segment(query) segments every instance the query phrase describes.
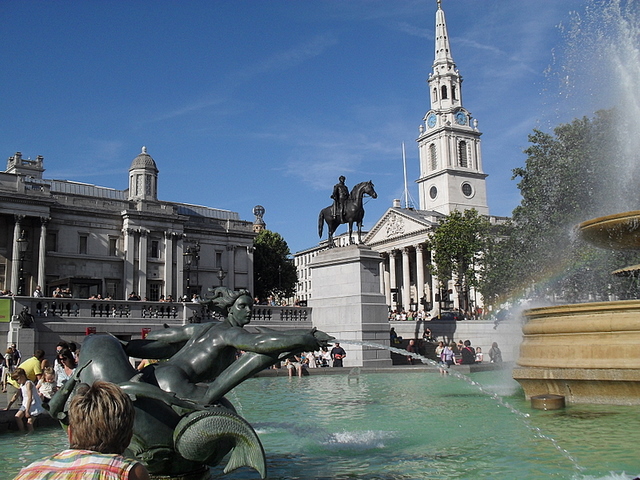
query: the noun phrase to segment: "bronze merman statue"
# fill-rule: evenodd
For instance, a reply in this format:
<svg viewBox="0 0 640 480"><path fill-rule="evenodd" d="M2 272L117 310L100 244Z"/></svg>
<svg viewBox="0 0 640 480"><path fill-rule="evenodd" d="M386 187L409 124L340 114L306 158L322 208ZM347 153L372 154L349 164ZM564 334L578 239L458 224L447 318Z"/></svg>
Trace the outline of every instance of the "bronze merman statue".
<svg viewBox="0 0 640 480"><path fill-rule="evenodd" d="M279 331L263 328L256 334L243 330L251 318L253 299L247 290L234 291L219 286L203 303L224 316L224 321L173 327L152 331L144 340L133 340L124 344L111 335L90 335L83 343L76 381L90 384L97 380L109 381L117 384L133 398L136 411L134 436L129 449L131 454L145 463L151 474L177 476L218 464L228 452L232 452L225 473L241 466L253 467L264 478L266 474L266 463L261 443L250 425L236 413L234 407L223 396L233 388L256 373L291 355L306 351L314 351L326 346L331 337L316 329ZM129 356L150 359L167 359L148 365L139 373L130 365ZM52 412L58 416L65 399L54 397ZM237 350L246 352L236 360ZM66 388L61 395L73 395Z"/></svg>

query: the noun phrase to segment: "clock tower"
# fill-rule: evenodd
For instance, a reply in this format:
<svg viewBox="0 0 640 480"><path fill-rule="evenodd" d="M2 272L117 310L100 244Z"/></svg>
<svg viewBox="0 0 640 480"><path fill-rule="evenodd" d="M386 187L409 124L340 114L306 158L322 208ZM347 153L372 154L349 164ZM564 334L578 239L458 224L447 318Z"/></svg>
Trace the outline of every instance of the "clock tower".
<svg viewBox="0 0 640 480"><path fill-rule="evenodd" d="M481 214L489 215L486 196L486 175L482 169L480 138L481 134L477 127L478 123L464 107L462 101L462 78L452 58L444 12L441 7L441 0L437 0L435 59L428 81L430 96L430 107L419 130L418 142L420 163L420 177L418 177L420 210L427 210L448 214L455 210L463 211L474 208Z"/></svg>

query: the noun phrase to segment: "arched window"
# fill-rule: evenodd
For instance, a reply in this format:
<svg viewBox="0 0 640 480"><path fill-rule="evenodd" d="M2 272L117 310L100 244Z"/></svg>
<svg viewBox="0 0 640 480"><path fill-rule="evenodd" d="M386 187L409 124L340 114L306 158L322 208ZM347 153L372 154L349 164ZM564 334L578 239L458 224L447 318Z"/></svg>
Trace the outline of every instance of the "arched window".
<svg viewBox="0 0 640 480"><path fill-rule="evenodd" d="M433 91L433 100L434 102L438 100L437 89L438 88L434 88Z"/></svg>
<svg viewBox="0 0 640 480"><path fill-rule="evenodd" d="M447 93L447 89L446 85L443 85L441 88L441 95L442 99L447 99L448 97Z"/></svg>
<svg viewBox="0 0 640 480"><path fill-rule="evenodd" d="M429 145L429 158L430 162L431 170L436 170L437 168L437 162L436 147L434 143L433 143Z"/></svg>
<svg viewBox="0 0 640 480"><path fill-rule="evenodd" d="M459 161L459 166L462 167L467 167L468 165L467 149L467 145L466 141L460 141L458 145Z"/></svg>
<svg viewBox="0 0 640 480"><path fill-rule="evenodd" d="M457 96L456 87L454 84L451 89L452 91L452 98L453 100L457 100Z"/></svg>

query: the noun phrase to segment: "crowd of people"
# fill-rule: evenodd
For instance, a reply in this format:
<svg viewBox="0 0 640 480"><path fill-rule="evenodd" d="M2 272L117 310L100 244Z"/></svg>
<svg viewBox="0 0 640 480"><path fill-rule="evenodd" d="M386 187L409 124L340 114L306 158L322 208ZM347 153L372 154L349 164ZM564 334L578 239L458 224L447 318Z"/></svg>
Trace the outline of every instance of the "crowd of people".
<svg viewBox="0 0 640 480"><path fill-rule="evenodd" d="M452 341L449 343L440 340L435 350L435 354L440 367L440 371L443 375L447 373L447 369L453 365L469 365L483 363L485 360L481 347L473 348L470 340L459 340L458 343ZM493 342L491 348L488 353L489 363L502 363L502 354L497 342Z"/></svg>
<svg viewBox="0 0 640 480"><path fill-rule="evenodd" d="M460 309L443 311L436 314L432 317L430 313L423 310L406 310L402 309L390 310L388 318L389 321L419 321L431 319L438 319L443 314L449 315L457 320L475 320L484 319L486 313L483 308L478 307L472 311L464 311Z"/></svg>
<svg viewBox="0 0 640 480"><path fill-rule="evenodd" d="M425 320L430 317L429 313L428 313L423 310L408 310L410 311L402 310L393 310L389 312L389 321L416 321Z"/></svg>
<svg viewBox="0 0 640 480"><path fill-rule="evenodd" d="M16 401L20 406L15 416L17 426L20 431L33 431L35 420L44 410L43 405L48 403L55 393L73 376L78 363L78 352L76 344L72 342L60 341L56 347L56 356L52 363L47 359L44 351L39 349L34 352L33 356L23 360L22 355L15 343L11 344L0 361L2 392L11 395L4 410L9 410Z"/></svg>
<svg viewBox="0 0 640 480"><path fill-rule="evenodd" d="M338 368L343 367L343 360L347 355L346 351L336 342L331 350L325 347L318 351L312 352L305 352L287 357L284 361L283 365L288 371L288 376L301 376L308 375L308 368L315 368L334 367ZM282 367L281 363L277 363L272 367L277 369Z"/></svg>

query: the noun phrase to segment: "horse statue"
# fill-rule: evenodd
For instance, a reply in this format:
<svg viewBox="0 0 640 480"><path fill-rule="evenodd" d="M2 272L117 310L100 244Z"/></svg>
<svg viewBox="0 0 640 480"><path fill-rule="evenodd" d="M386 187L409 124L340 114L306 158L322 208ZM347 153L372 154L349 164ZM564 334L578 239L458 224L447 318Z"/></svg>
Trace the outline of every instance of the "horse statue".
<svg viewBox="0 0 640 480"><path fill-rule="evenodd" d="M361 235L364 215L363 198L365 194L377 199L377 194L371 181L356 184L351 191L348 198L345 203L344 212L344 216L342 219L333 215L333 207L331 206L325 208L320 211L318 222L318 228L319 236L322 237L324 224L326 221L328 228L328 242L330 248L334 247L333 235L340 224L349 224L349 244L353 243L352 239L353 223L355 222L358 228L358 242L362 243Z"/></svg>

